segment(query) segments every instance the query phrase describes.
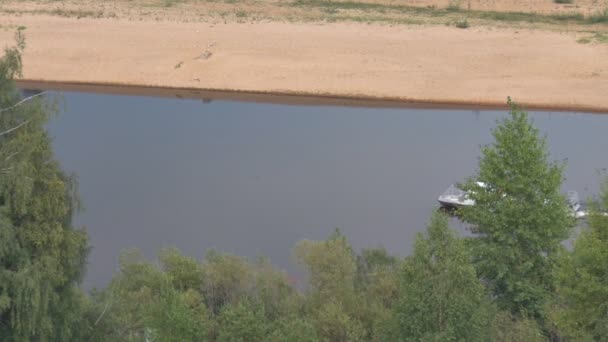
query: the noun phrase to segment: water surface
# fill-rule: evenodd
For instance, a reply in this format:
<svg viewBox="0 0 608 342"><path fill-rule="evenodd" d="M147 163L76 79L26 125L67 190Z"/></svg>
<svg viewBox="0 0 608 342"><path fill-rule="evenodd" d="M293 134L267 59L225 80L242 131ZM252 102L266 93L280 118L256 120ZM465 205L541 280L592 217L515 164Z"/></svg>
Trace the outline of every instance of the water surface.
<svg viewBox="0 0 608 342"><path fill-rule="evenodd" d="M293 269L291 249L299 239L323 239L339 226L356 248L383 246L393 253L404 255L410 252L415 234L423 230L431 213L437 206L436 198L449 185L473 174L477 167L480 145L492 142L490 130L506 111L387 109L259 104L215 101L209 103L193 100L90 94L69 92L63 94L66 106L62 114L49 125L57 156L65 169L79 175L81 196L87 209L78 217L78 223L87 226L92 247L85 288L105 286L116 269L119 254L124 248L137 247L148 257L153 257L162 246L176 246L186 254L200 258L210 248L246 256L266 255L279 267L289 271ZM548 140L553 159L568 159L564 190L577 189L583 198L597 192L600 171L608 167L608 116L587 114L538 112L530 114Z"/></svg>

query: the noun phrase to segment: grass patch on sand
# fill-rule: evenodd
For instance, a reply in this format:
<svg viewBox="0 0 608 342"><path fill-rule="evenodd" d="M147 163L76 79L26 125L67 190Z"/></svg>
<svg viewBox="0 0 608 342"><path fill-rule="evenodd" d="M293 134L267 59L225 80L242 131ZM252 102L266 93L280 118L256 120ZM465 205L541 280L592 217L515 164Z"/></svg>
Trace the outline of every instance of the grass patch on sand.
<svg viewBox="0 0 608 342"><path fill-rule="evenodd" d="M540 13L486 11L462 9L459 1L450 1L449 6L445 8L427 7L416 7L407 5L370 3L354 1L343 1L337 2L329 0L296 0L290 3L293 6L308 8L315 8L326 14L340 13L344 16L344 11L359 11L370 15L374 13L403 14L407 14L415 16L438 17L450 17L457 20L465 14L468 19L477 19L513 23L536 23L562 25L565 23L572 24L589 25L603 23L608 23L608 9L586 16L580 13L538 14ZM455 14L459 17L454 18Z"/></svg>
<svg viewBox="0 0 608 342"><path fill-rule="evenodd" d="M133 7L140 6L144 8L155 7L155 14L157 21L167 17L179 17L182 9L200 13L199 17L192 20L200 20L211 13L225 19L241 22L248 18L275 21L304 22L357 22L387 24L416 24L447 25L465 29L471 26L487 26L491 25L541 27L560 30L567 25L580 32L599 31L604 32L608 30L603 28L584 28L587 26L608 24L608 7L587 15L578 12L546 14L527 12L507 12L472 10L465 0L448 0L445 7L431 5L424 7L413 6L397 2L363 2L363 0L277 0L273 1L245 0L113 0L126 3L125 8L131 11ZM112 12L108 12L103 7L95 9L70 4L71 8L67 9L53 5L42 5L28 9L18 7L0 8L0 12L11 14L37 14L81 18L111 18L117 16ZM38 0L49 4L61 3L66 0ZM205 11L207 2L211 11ZM549 0L553 1L577 1L575 0Z"/></svg>
<svg viewBox="0 0 608 342"><path fill-rule="evenodd" d="M608 7L602 11L597 12L592 14L588 17L586 18L589 23L608 23Z"/></svg>
<svg viewBox="0 0 608 342"><path fill-rule="evenodd" d="M581 44L597 43L604 44L608 44L608 33L602 33L596 32L592 34L593 35L583 37L578 39L577 42Z"/></svg>
<svg viewBox="0 0 608 342"><path fill-rule="evenodd" d="M56 8L54 9L23 10L2 9L1 12L9 14L24 14L45 15L49 15L63 17L78 18L76 19L85 18L109 18L116 17L116 14L112 12L107 13L103 11L99 10L95 11L87 10L68 10L60 8Z"/></svg>
<svg viewBox="0 0 608 342"><path fill-rule="evenodd" d="M186 0L161 0L160 5L163 7L171 7L177 4L182 3Z"/></svg>

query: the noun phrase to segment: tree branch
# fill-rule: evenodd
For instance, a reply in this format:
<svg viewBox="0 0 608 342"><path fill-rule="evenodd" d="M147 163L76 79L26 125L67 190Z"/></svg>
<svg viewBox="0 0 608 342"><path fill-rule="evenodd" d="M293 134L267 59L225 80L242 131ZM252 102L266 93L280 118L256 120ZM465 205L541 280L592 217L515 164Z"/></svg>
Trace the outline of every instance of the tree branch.
<svg viewBox="0 0 608 342"><path fill-rule="evenodd" d="M20 152L15 152L9 155L5 158L5 161L7 161L19 153Z"/></svg>
<svg viewBox="0 0 608 342"><path fill-rule="evenodd" d="M9 107L2 109L0 109L0 113L2 113L6 111L8 111L15 108L24 103L36 97L43 95L47 93L48 92L44 91L43 92L33 95L23 99L17 103Z"/></svg>
<svg viewBox="0 0 608 342"><path fill-rule="evenodd" d="M23 126L31 121L31 119L29 120L27 120L12 128L0 133L0 136L2 136L6 134L11 133L13 131L14 131Z"/></svg>
<svg viewBox="0 0 608 342"><path fill-rule="evenodd" d="M104 315L110 304L110 302L109 300L106 304L104 309L101 314L95 322L94 325L95 326L97 325Z"/></svg>

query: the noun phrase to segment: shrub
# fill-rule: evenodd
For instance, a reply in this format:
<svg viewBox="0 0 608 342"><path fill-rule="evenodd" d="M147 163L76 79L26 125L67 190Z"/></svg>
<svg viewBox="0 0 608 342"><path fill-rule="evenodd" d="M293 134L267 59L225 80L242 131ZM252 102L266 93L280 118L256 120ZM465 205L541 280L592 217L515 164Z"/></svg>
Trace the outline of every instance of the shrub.
<svg viewBox="0 0 608 342"><path fill-rule="evenodd" d="M465 29L470 27L469 23L468 22L467 18L461 18L455 22L455 26L458 28Z"/></svg>

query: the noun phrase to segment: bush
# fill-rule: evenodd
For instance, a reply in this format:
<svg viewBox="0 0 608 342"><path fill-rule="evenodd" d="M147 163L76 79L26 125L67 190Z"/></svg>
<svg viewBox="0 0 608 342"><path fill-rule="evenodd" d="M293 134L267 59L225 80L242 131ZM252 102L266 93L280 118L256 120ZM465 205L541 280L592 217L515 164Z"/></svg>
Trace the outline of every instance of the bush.
<svg viewBox="0 0 608 342"><path fill-rule="evenodd" d="M464 18L460 19L455 22L455 26L458 28L465 29L470 27L469 23L468 22L467 18Z"/></svg>

